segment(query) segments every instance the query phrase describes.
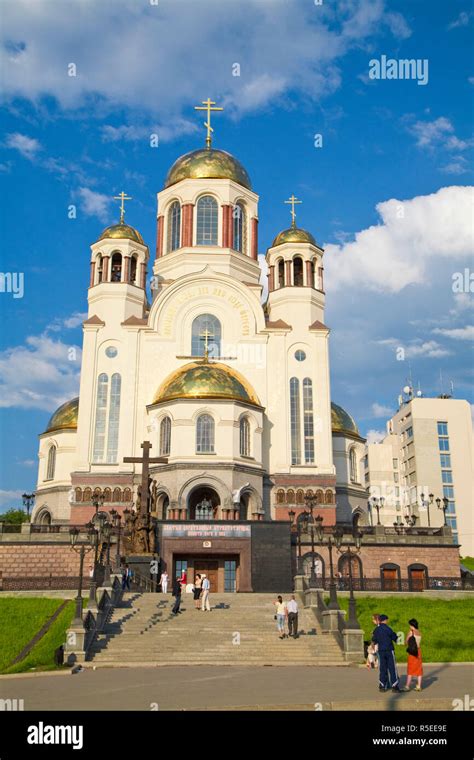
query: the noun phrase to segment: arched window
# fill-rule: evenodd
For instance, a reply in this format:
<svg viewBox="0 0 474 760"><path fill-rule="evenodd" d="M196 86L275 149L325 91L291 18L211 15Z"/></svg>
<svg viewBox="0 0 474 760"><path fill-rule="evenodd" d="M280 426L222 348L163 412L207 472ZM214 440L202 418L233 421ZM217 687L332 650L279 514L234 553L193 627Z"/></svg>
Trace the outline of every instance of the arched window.
<svg viewBox="0 0 474 760"><path fill-rule="evenodd" d="M181 213L180 203L176 201L172 203L172 204L169 210L168 217L168 237L167 239L168 243L167 247L169 252L176 250L180 247L180 235Z"/></svg>
<svg viewBox="0 0 474 760"><path fill-rule="evenodd" d="M202 414L197 418L196 435L196 453L214 453L215 437L215 427L214 420L210 414Z"/></svg>
<svg viewBox="0 0 474 760"><path fill-rule="evenodd" d="M298 489L296 495L296 503L299 504L304 504L304 492L302 489Z"/></svg>
<svg viewBox="0 0 474 760"><path fill-rule="evenodd" d="M162 420L160 424L160 433L159 452L159 456L167 456L170 454L171 434L171 421L170 417L166 416Z"/></svg>
<svg viewBox="0 0 474 760"><path fill-rule="evenodd" d="M309 500L314 498L314 493L312 489L308 489L306 492L306 498Z"/></svg>
<svg viewBox="0 0 474 760"><path fill-rule="evenodd" d="M299 380L294 377L290 379L290 416L291 438L291 461L293 465L297 465L301 463L301 435L300 414L299 391Z"/></svg>
<svg viewBox="0 0 474 760"><path fill-rule="evenodd" d="M233 245L234 249L242 253L246 253L246 214L242 203L238 203L234 206L233 213Z"/></svg>
<svg viewBox="0 0 474 760"><path fill-rule="evenodd" d="M250 457L250 425L249 421L247 417L243 417L240 421L240 456Z"/></svg>
<svg viewBox="0 0 474 760"><path fill-rule="evenodd" d="M50 480L54 479L55 474L56 454L56 446L52 445L49 449L48 453L47 468L46 480Z"/></svg>
<svg viewBox="0 0 474 760"><path fill-rule="evenodd" d="M122 278L122 256L119 252L115 252L112 256L111 267L111 282L120 282Z"/></svg>
<svg viewBox="0 0 474 760"><path fill-rule="evenodd" d="M301 257L295 257L293 260L293 285L299 287L303 286L303 261Z"/></svg>
<svg viewBox="0 0 474 760"><path fill-rule="evenodd" d="M115 488L113 492L112 501L115 503L120 503L121 501L121 495L122 497L121 489L117 487L118 488Z"/></svg>
<svg viewBox="0 0 474 760"><path fill-rule="evenodd" d="M318 490L316 493L316 503L319 504L323 504L324 502L324 493L322 490Z"/></svg>
<svg viewBox="0 0 474 760"><path fill-rule="evenodd" d="M281 260L278 263L278 287L281 288L285 286L285 263L283 259L279 259Z"/></svg>
<svg viewBox="0 0 474 760"><path fill-rule="evenodd" d="M356 452L353 446L350 450L350 476L351 482L357 482L357 467Z"/></svg>
<svg viewBox="0 0 474 760"><path fill-rule="evenodd" d="M111 489L107 487L108 488L104 488L103 494L104 500L104 502L110 502L112 497L112 494Z"/></svg>
<svg viewBox="0 0 474 760"><path fill-rule="evenodd" d="M295 493L293 489L288 489L286 496L287 498L287 503L290 504L294 504L295 502Z"/></svg>
<svg viewBox="0 0 474 760"><path fill-rule="evenodd" d="M136 255L132 255L130 259L129 282L132 284L136 284L137 268L137 257Z"/></svg>
<svg viewBox="0 0 474 760"><path fill-rule="evenodd" d="M332 504L333 504L333 492L330 490L326 490L325 497L325 503L329 505Z"/></svg>
<svg viewBox="0 0 474 760"><path fill-rule="evenodd" d="M316 263L315 259L311 259L311 281L312 282L308 283L312 288L317 288L316 275Z"/></svg>
<svg viewBox="0 0 474 760"><path fill-rule="evenodd" d="M109 380L107 374L101 373L98 378L93 456L93 462L104 462L104 456L107 463L116 463L118 454L118 441L121 391L121 376L117 372L112 375L110 386L110 399L109 395ZM106 436L107 438L107 450L106 447Z"/></svg>
<svg viewBox="0 0 474 760"><path fill-rule="evenodd" d="M102 255L97 256L97 282L99 285L102 281L103 275L103 264Z"/></svg>
<svg viewBox="0 0 474 760"><path fill-rule="evenodd" d="M75 489L75 502L78 503L82 502L82 496L83 498L82 489L78 487L76 488Z"/></svg>
<svg viewBox="0 0 474 760"><path fill-rule="evenodd" d="M207 343L209 356L216 358L220 357L221 349L221 323L216 317L210 314L202 314L194 319L192 325L192 339L191 354L194 356L204 356L205 348Z"/></svg>
<svg viewBox="0 0 474 760"><path fill-rule="evenodd" d="M310 464L314 463L314 433L313 410L312 380L306 377L303 381L303 402L304 424L304 441L305 463Z"/></svg>
<svg viewBox="0 0 474 760"><path fill-rule="evenodd" d="M120 411L121 381L121 376L117 373L113 373L111 380L110 407L108 427L107 458L107 463L113 463L117 462L118 450L119 421Z"/></svg>
<svg viewBox="0 0 474 760"><path fill-rule="evenodd" d="M92 492L91 488L88 487L84 489L83 496L83 502L87 503L91 502L92 498Z"/></svg>
<svg viewBox="0 0 474 760"><path fill-rule="evenodd" d="M132 493L130 488L125 488L123 491L122 498L122 502L125 503L130 502L132 498Z"/></svg>
<svg viewBox="0 0 474 760"><path fill-rule="evenodd" d="M197 207L196 245L218 245L218 205L215 199L210 196L203 196L198 200Z"/></svg>
<svg viewBox="0 0 474 760"><path fill-rule="evenodd" d="M93 458L94 463L103 461L105 448L106 422L107 410L108 384L108 377L106 373L101 373L98 378L96 407L95 428Z"/></svg>
<svg viewBox="0 0 474 760"><path fill-rule="evenodd" d="M279 489L277 492L277 504L284 504L285 502L285 492L283 489Z"/></svg>

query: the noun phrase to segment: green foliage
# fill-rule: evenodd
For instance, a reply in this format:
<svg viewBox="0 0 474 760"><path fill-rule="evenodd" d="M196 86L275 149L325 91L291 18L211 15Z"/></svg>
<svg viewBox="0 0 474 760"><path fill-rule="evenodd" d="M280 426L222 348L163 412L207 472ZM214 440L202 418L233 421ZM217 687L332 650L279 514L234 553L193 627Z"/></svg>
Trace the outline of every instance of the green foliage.
<svg viewBox="0 0 474 760"><path fill-rule="evenodd" d="M30 518L25 510L11 508L5 512L0 515L0 522L3 522L7 524L21 524L24 522L29 522Z"/></svg>
<svg viewBox="0 0 474 760"><path fill-rule="evenodd" d="M460 563L465 566L468 570L474 571L474 557L466 556L468 557L460 558Z"/></svg>
<svg viewBox="0 0 474 760"><path fill-rule="evenodd" d="M371 619L373 614L386 614L389 618L388 624L396 632L402 632L405 637L409 629L408 620L414 617L418 621L422 635L421 647L423 660L427 662L469 662L474 660L474 641L472 635L474 624L474 605L470 599L454 599L448 600L401 596L399 597L356 597L357 616L364 633L364 639L369 641L374 627ZM406 644L395 644L395 651L398 662L403 663L407 661ZM339 597L339 602L342 609L348 610L348 597Z"/></svg>

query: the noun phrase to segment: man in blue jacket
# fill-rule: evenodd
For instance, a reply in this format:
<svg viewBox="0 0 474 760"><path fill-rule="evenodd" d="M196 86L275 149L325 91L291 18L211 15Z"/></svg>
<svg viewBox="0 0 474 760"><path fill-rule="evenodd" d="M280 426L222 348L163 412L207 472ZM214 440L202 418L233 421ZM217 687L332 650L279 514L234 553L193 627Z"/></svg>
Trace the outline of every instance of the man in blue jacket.
<svg viewBox="0 0 474 760"><path fill-rule="evenodd" d="M379 669L380 667L379 682L379 691L385 691L388 685L388 681L387 677L389 673L392 691L399 692L399 679L396 664L393 642L397 641L397 634L392 630L388 624L388 616L383 614L379 616L379 624L373 632L372 641L378 645Z"/></svg>

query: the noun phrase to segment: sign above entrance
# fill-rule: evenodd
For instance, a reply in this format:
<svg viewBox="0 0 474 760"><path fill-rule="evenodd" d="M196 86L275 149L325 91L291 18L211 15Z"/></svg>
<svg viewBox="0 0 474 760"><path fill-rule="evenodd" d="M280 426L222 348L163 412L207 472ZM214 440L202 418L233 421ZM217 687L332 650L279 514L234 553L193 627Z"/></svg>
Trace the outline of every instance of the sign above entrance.
<svg viewBox="0 0 474 760"><path fill-rule="evenodd" d="M201 539L218 538L235 538L250 539L251 535L251 526L247 525L211 524L199 523L191 525L187 524L179 525L164 525L162 529L163 538L197 538Z"/></svg>

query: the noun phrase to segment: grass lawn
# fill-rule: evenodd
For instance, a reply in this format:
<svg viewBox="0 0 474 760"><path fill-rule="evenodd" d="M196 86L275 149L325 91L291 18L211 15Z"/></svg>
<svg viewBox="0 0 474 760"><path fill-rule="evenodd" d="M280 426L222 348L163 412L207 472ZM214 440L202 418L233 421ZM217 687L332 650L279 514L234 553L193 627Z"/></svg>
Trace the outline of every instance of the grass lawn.
<svg viewBox="0 0 474 760"><path fill-rule="evenodd" d="M424 662L437 662L474 661L474 603L469 599L439 600L405 596L403 597L356 597L357 613L360 625L364 631L364 639L369 641L374 627L370 619L374 613L385 614L389 617L389 625L396 632L403 632L404 637L409 629L408 620L414 617L418 621L423 638L421 644L422 654ZM406 646L402 644L395 644L395 651L398 662L403 663L407 660ZM342 609L348 610L348 598L338 598Z"/></svg>
<svg viewBox="0 0 474 760"><path fill-rule="evenodd" d="M54 660L54 650L65 641L65 633L74 615L74 603L72 599L63 610L45 635L22 661L13 666L8 667L11 662L21 651L42 627L64 600L59 599L37 598L21 598L7 597L0 600L0 673L24 672L33 669L42 670L55 669Z"/></svg>
<svg viewBox="0 0 474 760"><path fill-rule="evenodd" d="M474 557L465 557L460 560L461 564L465 566L467 568L472 571L474 571Z"/></svg>

